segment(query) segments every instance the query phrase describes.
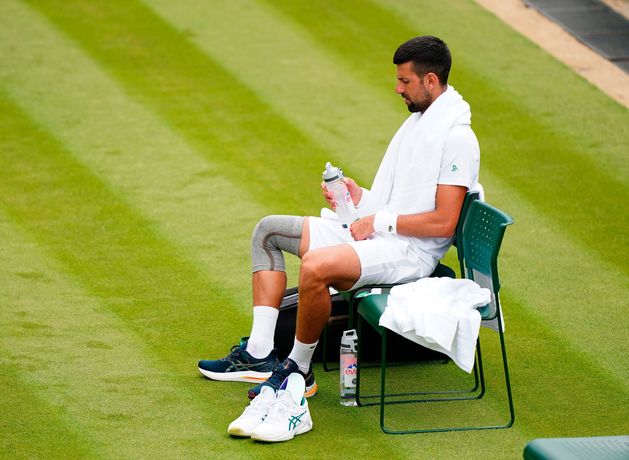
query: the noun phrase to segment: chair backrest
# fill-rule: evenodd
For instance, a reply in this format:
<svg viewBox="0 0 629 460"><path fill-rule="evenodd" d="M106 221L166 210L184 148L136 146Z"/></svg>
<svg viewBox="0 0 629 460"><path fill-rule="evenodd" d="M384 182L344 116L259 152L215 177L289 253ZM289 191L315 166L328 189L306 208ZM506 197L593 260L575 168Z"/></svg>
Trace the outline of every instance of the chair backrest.
<svg viewBox="0 0 629 460"><path fill-rule="evenodd" d="M464 249L462 244L458 243L462 241L463 227L469 208L472 202L479 199L479 192L474 192L468 191L465 196L461 209L458 221L456 228L455 237L453 244L457 249L457 254L459 262L461 277L465 278L464 255Z"/></svg>
<svg viewBox="0 0 629 460"><path fill-rule="evenodd" d="M498 255L506 228L514 222L511 217L487 203L476 200L470 204L463 226L461 239L459 243L463 250L463 256L466 273L466 278L473 280L482 287L488 288L492 293L492 301L488 306L479 310L484 320L493 320L497 315L500 307L498 294L500 287L500 283L497 265Z"/></svg>

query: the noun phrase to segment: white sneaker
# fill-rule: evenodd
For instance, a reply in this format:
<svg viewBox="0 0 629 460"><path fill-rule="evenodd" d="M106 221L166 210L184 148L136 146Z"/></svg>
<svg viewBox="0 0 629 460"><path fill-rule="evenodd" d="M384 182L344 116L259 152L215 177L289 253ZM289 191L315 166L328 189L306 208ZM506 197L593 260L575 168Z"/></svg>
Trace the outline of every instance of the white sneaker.
<svg viewBox="0 0 629 460"><path fill-rule="evenodd" d="M233 436L244 437L249 437L254 429L260 425L266 418L272 405L275 403L276 397L275 391L270 386L263 386L259 395L253 399L240 416L229 425L228 429L228 433Z"/></svg>
<svg viewBox="0 0 629 460"><path fill-rule="evenodd" d="M276 399L263 422L256 427L251 433L251 438L258 441L275 442L290 440L296 435L306 433L312 429L313 424L309 410L308 403L304 396L305 388L305 382L303 376L298 373L291 373L282 384L276 395Z"/></svg>

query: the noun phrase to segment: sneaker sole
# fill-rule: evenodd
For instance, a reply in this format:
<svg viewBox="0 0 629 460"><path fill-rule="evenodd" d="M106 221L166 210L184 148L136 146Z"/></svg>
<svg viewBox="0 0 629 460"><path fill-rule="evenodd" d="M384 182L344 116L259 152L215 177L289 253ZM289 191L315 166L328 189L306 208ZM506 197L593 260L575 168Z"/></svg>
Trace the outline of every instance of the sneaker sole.
<svg viewBox="0 0 629 460"><path fill-rule="evenodd" d="M235 437L241 437L245 438L250 437L253 430L249 431L244 430L243 428L237 427L232 427L228 428L228 434Z"/></svg>
<svg viewBox="0 0 629 460"><path fill-rule="evenodd" d="M266 442L282 442L287 441L292 439L299 434L303 434L313 429L313 424L311 420L308 421L300 425L294 432L290 432L286 434L282 434L275 436L266 436L253 432L250 436L252 440Z"/></svg>
<svg viewBox="0 0 629 460"><path fill-rule="evenodd" d="M247 382L248 383L260 383L266 381L272 374L272 372L241 371L233 372L224 372L222 373L214 372L199 368L200 373L206 377L213 380L222 381Z"/></svg>
<svg viewBox="0 0 629 460"><path fill-rule="evenodd" d="M309 398L313 396L317 393L318 389L318 386L316 382L314 384L308 387L308 385L306 388L304 393L304 397Z"/></svg>

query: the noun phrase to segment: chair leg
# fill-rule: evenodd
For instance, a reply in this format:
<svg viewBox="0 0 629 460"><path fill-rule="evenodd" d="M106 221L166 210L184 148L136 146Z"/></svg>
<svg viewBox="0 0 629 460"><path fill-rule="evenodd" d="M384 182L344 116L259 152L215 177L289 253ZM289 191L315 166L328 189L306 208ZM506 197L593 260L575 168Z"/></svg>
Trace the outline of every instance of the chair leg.
<svg viewBox="0 0 629 460"><path fill-rule="evenodd" d="M509 374L504 333L502 326L502 320L500 311L498 308L498 317L499 333L501 348L505 381L506 388L509 406L510 418L508 422L504 427L507 428L511 427L514 423L515 419L515 413Z"/></svg>
<svg viewBox="0 0 629 460"><path fill-rule="evenodd" d="M357 325L357 335L358 339L357 348L357 364L356 387L356 401L358 406L362 406L360 398L360 379L361 373L362 351L362 337L363 321L359 314Z"/></svg>
<svg viewBox="0 0 629 460"><path fill-rule="evenodd" d="M381 370L380 393L380 426L382 431L386 433L389 432L385 425L385 407L386 403L385 401L386 393L385 389L386 385L386 362L387 340L387 335L386 331L387 330L383 331L381 342L382 342L381 355Z"/></svg>

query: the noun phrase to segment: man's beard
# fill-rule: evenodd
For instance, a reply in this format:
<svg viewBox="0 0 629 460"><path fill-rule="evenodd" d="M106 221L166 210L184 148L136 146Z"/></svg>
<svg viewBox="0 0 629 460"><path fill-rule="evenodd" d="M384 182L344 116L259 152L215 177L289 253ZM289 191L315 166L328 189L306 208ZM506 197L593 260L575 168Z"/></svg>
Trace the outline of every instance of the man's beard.
<svg viewBox="0 0 629 460"><path fill-rule="evenodd" d="M407 105L409 112L414 113L420 112L422 113L430 106L432 102L429 94L426 90L424 94L424 99L420 101L411 101L411 103ZM406 98L409 100L411 99Z"/></svg>

